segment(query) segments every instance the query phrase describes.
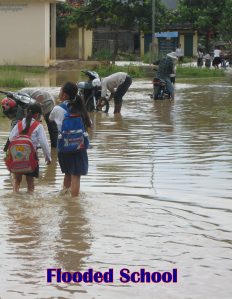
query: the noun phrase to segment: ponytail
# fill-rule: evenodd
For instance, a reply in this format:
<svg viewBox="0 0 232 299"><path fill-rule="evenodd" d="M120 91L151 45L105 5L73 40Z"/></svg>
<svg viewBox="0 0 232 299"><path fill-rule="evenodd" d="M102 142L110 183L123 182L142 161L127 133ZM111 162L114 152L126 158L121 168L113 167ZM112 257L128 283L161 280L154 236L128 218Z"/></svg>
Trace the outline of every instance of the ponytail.
<svg viewBox="0 0 232 299"><path fill-rule="evenodd" d="M22 132L20 133L23 134L27 134L31 125L31 123L32 119L35 114L40 114L41 116L42 112L41 107L38 103L32 103L34 104L30 104L27 109L26 118L26 125Z"/></svg>
<svg viewBox="0 0 232 299"><path fill-rule="evenodd" d="M63 86L61 90L69 96L69 102L68 106L71 112L74 113L79 112L81 115L86 128L91 126L91 122L90 118L86 109L86 106L84 100L77 94L78 90L77 86L75 83L71 82L66 82Z"/></svg>

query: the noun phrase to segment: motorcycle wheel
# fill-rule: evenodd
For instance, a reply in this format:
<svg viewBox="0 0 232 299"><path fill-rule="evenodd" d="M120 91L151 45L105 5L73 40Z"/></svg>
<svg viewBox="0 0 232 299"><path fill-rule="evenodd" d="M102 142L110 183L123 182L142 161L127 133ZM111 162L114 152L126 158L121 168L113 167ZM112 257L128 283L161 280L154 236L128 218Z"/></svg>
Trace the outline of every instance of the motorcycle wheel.
<svg viewBox="0 0 232 299"><path fill-rule="evenodd" d="M160 86L154 86L153 93L153 98L154 100L158 100L162 98L162 94L161 93L162 91Z"/></svg>
<svg viewBox="0 0 232 299"><path fill-rule="evenodd" d="M98 109L96 110L101 111L105 113L108 113L109 109L109 101L106 99L105 99L101 101L101 106L96 108Z"/></svg>
<svg viewBox="0 0 232 299"><path fill-rule="evenodd" d="M88 112L92 112L96 110L95 107L93 98L91 98L87 100L86 104L86 108Z"/></svg>

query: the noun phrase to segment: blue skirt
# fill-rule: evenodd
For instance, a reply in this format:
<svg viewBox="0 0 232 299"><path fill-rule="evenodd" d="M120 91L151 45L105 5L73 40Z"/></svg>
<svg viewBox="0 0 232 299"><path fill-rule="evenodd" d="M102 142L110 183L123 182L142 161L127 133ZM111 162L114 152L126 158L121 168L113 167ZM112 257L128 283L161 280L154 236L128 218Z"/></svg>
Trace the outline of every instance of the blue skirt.
<svg viewBox="0 0 232 299"><path fill-rule="evenodd" d="M75 153L68 154L62 153L58 153L58 159L59 163L62 173L63 173L71 175L86 175L88 172L88 157L87 152L86 150L82 150Z"/></svg>

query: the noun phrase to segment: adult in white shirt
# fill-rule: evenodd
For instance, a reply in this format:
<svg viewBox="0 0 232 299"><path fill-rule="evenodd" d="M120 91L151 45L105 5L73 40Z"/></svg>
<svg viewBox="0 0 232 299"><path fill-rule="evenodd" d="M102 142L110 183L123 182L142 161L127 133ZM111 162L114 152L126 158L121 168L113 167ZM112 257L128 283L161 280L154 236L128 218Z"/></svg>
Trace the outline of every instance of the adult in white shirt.
<svg viewBox="0 0 232 299"><path fill-rule="evenodd" d="M175 53L176 51L176 55L178 59L178 61L179 63L183 63L183 59L184 55L181 47L181 44L178 44L178 48L177 46Z"/></svg>
<svg viewBox="0 0 232 299"><path fill-rule="evenodd" d="M114 113L120 113L122 105L123 97L129 88L132 82L131 78L127 73L123 72L118 72L102 79L102 83L101 100L105 99L105 98L107 94L107 90L109 90L111 94L109 100L114 97Z"/></svg>

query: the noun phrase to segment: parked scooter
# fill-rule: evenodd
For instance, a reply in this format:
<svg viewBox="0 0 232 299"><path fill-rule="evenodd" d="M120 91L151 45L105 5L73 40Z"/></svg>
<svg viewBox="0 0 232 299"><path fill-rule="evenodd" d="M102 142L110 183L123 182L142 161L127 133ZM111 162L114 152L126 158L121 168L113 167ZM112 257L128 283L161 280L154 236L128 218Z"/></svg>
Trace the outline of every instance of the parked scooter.
<svg viewBox="0 0 232 299"><path fill-rule="evenodd" d="M109 103L107 99L103 101L99 102L101 95L101 82L100 77L97 72L93 71L81 71L88 77L88 81L84 82L77 82L78 92L79 95L83 98L86 105L86 108L88 112L98 111L102 111L106 113L108 112L109 108Z"/></svg>
<svg viewBox="0 0 232 299"><path fill-rule="evenodd" d="M0 93L5 95L6 97L1 101L1 105L3 113L7 118L11 120L11 130L15 125L15 124L25 116L28 105L37 102L27 94L20 92L14 92L0 91ZM9 144L9 139L8 139L5 145L3 150L6 152L8 148Z"/></svg>
<svg viewBox="0 0 232 299"><path fill-rule="evenodd" d="M27 110L28 105L37 102L27 94L26 93L18 92L0 91L0 93L6 95L6 96L1 102L2 109L5 116L12 120L16 119L17 120L17 114L19 115L19 110L22 115L21 119L22 118L23 118L26 108Z"/></svg>

